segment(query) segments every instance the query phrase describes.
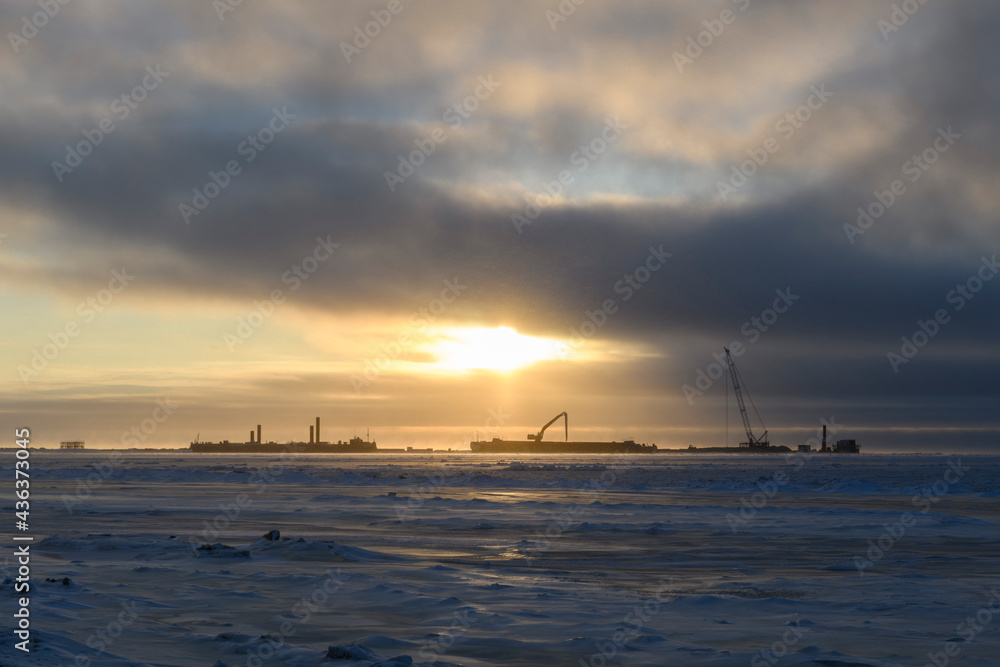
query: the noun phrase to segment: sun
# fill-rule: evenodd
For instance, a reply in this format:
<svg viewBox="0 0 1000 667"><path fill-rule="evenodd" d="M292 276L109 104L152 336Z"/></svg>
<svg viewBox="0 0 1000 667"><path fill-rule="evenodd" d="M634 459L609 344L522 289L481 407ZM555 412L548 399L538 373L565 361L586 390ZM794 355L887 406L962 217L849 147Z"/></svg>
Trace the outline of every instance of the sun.
<svg viewBox="0 0 1000 667"><path fill-rule="evenodd" d="M566 347L564 343L554 340L523 335L509 327L501 326L494 329L486 328L455 328L440 333L438 340L430 345L429 351L438 358L436 364L441 370L464 371L474 370L511 371L545 360L564 358Z"/></svg>

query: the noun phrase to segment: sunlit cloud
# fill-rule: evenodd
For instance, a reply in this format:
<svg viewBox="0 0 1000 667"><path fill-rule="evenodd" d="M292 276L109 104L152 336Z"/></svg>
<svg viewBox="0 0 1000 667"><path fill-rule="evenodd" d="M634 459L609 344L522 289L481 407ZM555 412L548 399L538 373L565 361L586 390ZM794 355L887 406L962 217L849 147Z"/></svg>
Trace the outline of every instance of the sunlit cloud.
<svg viewBox="0 0 1000 667"><path fill-rule="evenodd" d="M2 159L0 185L0 334L7 373L0 395L45 437L118 443L118 432L166 396L183 407L155 436L164 445L185 446L193 436L239 437L252 412L275 437L296 437L316 413L334 425L426 430L477 427L499 406L528 428L561 409L581 416L576 425L681 446L711 442L727 396L718 382L697 406L688 405L680 388L769 303L776 287L802 293L802 307L763 334L744 359L777 438L830 409L855 424L947 427L960 418L995 426L995 281L986 286L906 372L892 373L885 351L944 304L947 291L1000 247L1000 199L995 190L997 74L991 65L995 9L987 3L930 4L887 41L876 25L893 3L727 3L737 18L681 70L673 58L720 10L682 1L585 4L554 31L544 15L556 2L412 4L348 61L340 46L373 18L366 3L288 2L239 6L221 22L211 3L145 3L137 15L112 4L67 5L17 56L0 60ZM239 144L285 106L297 120L188 225L177 206L236 157ZM853 244L843 228L902 175L902 165L925 149L941 126L963 136ZM109 110L111 102L141 82L147 65L172 73L163 86L123 118ZM634 293L619 282L661 244L675 257ZM116 270L137 278L91 321L79 304L100 294ZM777 126L822 86L833 95L791 134ZM83 163L59 180L51 167L85 139L95 145ZM298 277L320 238L340 247L306 279ZM610 117L626 126L605 151L592 148ZM750 159L751 176L724 199L718 187ZM25 10L4 2L0 22L17 30ZM413 171L391 190L386 179L406 158ZM40 370L25 384L17 369L34 361ZM116 128L105 136L94 129L111 113ZM464 287L442 301L446 280ZM479 97L482 77L497 83ZM35 352L63 347L40 362Z"/></svg>

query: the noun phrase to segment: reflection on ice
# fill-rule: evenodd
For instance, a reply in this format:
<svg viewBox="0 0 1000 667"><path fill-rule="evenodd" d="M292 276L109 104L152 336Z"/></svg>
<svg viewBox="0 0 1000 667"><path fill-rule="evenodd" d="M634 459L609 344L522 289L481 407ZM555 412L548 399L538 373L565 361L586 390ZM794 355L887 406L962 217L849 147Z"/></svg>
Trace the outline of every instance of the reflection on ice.
<svg viewBox="0 0 1000 667"><path fill-rule="evenodd" d="M748 664L788 638L783 664L921 664L953 634L958 623L989 601L997 570L1000 458L965 457L967 472L924 512L913 502L940 479L948 459L932 456L871 456L810 462L755 506L751 501L782 463L781 457L678 456L642 459L642 466L616 468L614 483L596 491L592 480L608 468L602 457L522 457L504 460L459 455L298 457L261 490L247 481L275 462L268 457L127 454L115 475L67 512L60 498L89 472L87 454L65 459L39 451L36 494L37 524L50 530L33 548L32 617L40 639L36 664L71 664L78 654L98 664L204 665L283 664L409 664L502 665L585 664L613 649L612 665ZM144 610L101 655L85 641L130 603ZM854 561L908 510L920 517L861 573ZM960 653L966 661L1000 656L1000 626L986 625ZM735 531L726 517L740 511L745 499L755 510ZM9 645L0 648L0 662L19 664Z"/></svg>

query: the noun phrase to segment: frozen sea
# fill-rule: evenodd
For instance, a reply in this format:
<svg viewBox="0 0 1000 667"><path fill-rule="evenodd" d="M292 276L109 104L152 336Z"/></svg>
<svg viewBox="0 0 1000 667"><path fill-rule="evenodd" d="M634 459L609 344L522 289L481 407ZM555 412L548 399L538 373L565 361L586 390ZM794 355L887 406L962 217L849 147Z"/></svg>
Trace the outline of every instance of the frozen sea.
<svg viewBox="0 0 1000 667"><path fill-rule="evenodd" d="M0 665L153 665L162 666L351 665L577 666L637 665L913 665L1000 666L1000 456L886 455L786 455L488 456L451 452L369 455L218 455L181 452L35 451L31 458L31 653L16 650L12 626L17 568L12 541L2 545L6 630L0 645ZM13 452L3 455L4 478L13 480ZM13 494L5 493L5 509L13 523Z"/></svg>

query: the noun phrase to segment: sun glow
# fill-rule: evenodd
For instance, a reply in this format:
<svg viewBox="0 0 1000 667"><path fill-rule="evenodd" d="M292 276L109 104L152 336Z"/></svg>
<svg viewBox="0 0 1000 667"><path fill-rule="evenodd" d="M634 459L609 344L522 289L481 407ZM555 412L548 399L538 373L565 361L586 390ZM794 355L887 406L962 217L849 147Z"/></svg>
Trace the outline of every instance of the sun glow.
<svg viewBox="0 0 1000 667"><path fill-rule="evenodd" d="M564 357L565 344L555 340L526 336L509 327L500 326L495 329L479 328L454 329L441 333L438 341L429 346L429 351L437 357L438 368L461 371L476 370L512 371L540 361Z"/></svg>

